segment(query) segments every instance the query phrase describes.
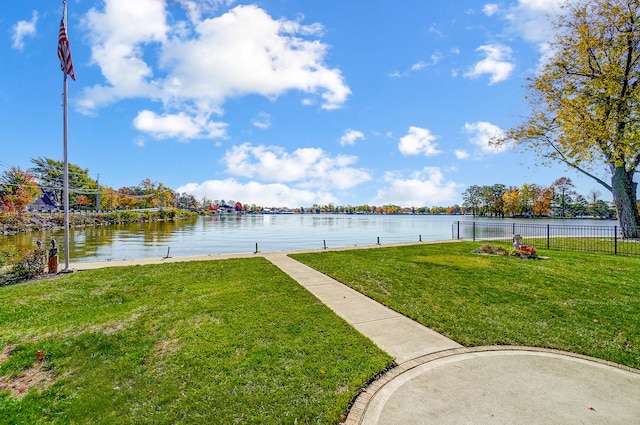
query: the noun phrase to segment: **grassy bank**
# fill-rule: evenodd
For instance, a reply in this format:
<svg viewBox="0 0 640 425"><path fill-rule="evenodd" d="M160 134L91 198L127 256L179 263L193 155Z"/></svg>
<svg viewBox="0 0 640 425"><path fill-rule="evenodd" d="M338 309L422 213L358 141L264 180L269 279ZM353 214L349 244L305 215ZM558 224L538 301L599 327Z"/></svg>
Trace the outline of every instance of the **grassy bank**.
<svg viewBox="0 0 640 425"><path fill-rule="evenodd" d="M335 315L299 285L266 260L257 258L100 269L0 288L0 423L25 424L94 423L98 424L253 423L337 423L360 387L392 360Z"/></svg>
<svg viewBox="0 0 640 425"><path fill-rule="evenodd" d="M538 250L539 255L551 257L547 260L525 260L513 257L481 256L471 252L482 243L466 242L293 255L296 259L309 265L466 346L476 346L500 344L543 347L564 350L604 359L636 368L640 367L640 258L578 252Z"/></svg>

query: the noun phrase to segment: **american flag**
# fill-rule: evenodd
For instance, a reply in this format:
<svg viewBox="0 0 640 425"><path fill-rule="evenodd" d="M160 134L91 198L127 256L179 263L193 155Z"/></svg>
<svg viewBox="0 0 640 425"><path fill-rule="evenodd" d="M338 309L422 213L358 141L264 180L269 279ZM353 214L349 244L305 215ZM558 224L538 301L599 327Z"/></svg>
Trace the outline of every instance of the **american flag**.
<svg viewBox="0 0 640 425"><path fill-rule="evenodd" d="M66 29L66 1L65 6L60 26L58 44L58 56L60 60L61 70L66 74L68 74L75 82L75 76L74 72Z"/></svg>

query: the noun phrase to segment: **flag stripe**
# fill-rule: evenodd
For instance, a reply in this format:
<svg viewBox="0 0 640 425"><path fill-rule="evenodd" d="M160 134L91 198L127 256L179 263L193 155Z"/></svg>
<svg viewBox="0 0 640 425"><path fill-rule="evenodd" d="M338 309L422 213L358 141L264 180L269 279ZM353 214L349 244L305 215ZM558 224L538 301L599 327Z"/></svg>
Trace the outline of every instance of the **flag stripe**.
<svg viewBox="0 0 640 425"><path fill-rule="evenodd" d="M68 74L75 82L75 77L68 40L67 35L65 21L65 13L63 13L63 17L61 21L59 33L58 46L58 56L60 60L61 70L66 74Z"/></svg>

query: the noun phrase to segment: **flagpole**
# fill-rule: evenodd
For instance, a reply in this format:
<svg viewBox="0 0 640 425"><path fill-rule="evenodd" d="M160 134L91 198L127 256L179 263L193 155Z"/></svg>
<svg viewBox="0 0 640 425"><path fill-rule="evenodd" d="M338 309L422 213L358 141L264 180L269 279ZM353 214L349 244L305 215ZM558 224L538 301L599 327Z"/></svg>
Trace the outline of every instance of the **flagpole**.
<svg viewBox="0 0 640 425"><path fill-rule="evenodd" d="M69 267L70 248L69 243L69 207L68 176L68 145L67 141L68 135L68 89L67 72L63 72L63 142L64 150L63 183L64 217L64 235L65 267L61 272L69 272L73 271ZM67 4L65 0L63 3L63 18L65 29L66 25Z"/></svg>
<svg viewBox="0 0 640 425"><path fill-rule="evenodd" d="M69 271L69 204L68 181L68 145L67 141L68 129L68 107L67 103L68 99L68 89L67 74L64 72L63 93L63 135L64 157L63 180L64 217L64 231L65 263L65 267L62 271Z"/></svg>

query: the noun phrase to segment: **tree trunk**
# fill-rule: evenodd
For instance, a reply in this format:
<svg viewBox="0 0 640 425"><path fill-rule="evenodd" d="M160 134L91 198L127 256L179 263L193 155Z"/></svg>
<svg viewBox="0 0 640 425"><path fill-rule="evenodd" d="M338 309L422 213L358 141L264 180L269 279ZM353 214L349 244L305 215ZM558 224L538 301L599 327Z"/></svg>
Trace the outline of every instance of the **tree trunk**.
<svg viewBox="0 0 640 425"><path fill-rule="evenodd" d="M636 202L636 190L637 184L633 182L633 174L626 171L624 167L615 167L613 171L612 182L612 189L613 201L617 210L618 219L621 229L623 238L640 239L640 214Z"/></svg>

